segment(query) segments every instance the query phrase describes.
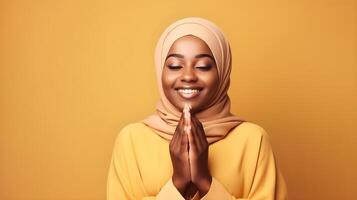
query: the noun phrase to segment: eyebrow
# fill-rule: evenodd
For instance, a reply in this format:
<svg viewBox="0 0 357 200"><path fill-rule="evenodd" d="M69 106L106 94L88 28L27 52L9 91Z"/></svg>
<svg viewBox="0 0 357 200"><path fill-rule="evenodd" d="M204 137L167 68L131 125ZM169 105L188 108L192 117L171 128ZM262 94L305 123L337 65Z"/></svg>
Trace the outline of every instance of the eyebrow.
<svg viewBox="0 0 357 200"><path fill-rule="evenodd" d="M215 59L213 58L214 57L208 54L198 54L194 57L197 58L202 58L207 57L211 59L215 62ZM181 54L180 54L172 53L174 54L170 54L166 57L165 61L166 60L170 57L184 58L185 57Z"/></svg>

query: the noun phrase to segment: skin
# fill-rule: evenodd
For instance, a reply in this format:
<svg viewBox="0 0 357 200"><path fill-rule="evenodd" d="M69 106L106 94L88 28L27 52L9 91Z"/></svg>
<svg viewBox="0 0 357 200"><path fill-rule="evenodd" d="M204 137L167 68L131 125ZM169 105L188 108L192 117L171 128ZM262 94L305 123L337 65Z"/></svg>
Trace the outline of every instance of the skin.
<svg viewBox="0 0 357 200"><path fill-rule="evenodd" d="M199 38L194 36L189 35L177 39L171 47L163 69L162 82L164 92L169 101L179 110L183 110L185 103L189 103L192 108L190 118L186 119L182 113L181 117L169 146L171 159L173 167L173 175L172 177L173 183L178 190L185 198L192 197L198 191L202 198L209 190L212 180L208 165L208 144L202 124L194 114L206 109L218 89L218 74L216 64L211 51L205 42ZM178 94L177 88L182 88L180 87L200 88L200 92L197 97L190 99L185 99ZM184 126L190 126L191 130L185 133Z"/></svg>
<svg viewBox="0 0 357 200"><path fill-rule="evenodd" d="M175 41L171 47L167 55L162 74L162 83L164 92L169 101L179 110L183 110L185 104L187 103L191 104L193 113L198 113L206 108L218 89L218 73L215 61L212 53L207 44L200 38L190 35L179 38ZM181 97L176 89L184 87L199 88L201 89L199 96L193 99L188 100Z"/></svg>

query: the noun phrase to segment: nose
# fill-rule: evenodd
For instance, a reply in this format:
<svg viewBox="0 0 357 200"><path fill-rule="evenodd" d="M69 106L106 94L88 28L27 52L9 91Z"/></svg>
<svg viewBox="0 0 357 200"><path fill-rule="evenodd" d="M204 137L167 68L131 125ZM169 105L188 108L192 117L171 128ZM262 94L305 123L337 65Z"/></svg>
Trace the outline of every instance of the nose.
<svg viewBox="0 0 357 200"><path fill-rule="evenodd" d="M186 82L195 82L199 79L198 78L193 68L194 67L184 67L184 70L182 70L181 81Z"/></svg>

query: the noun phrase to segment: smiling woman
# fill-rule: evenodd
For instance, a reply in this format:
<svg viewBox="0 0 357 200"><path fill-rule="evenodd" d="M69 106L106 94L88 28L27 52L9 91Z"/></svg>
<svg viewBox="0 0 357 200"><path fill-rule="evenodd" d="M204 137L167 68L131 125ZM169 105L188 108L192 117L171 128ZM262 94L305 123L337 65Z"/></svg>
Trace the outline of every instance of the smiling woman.
<svg viewBox="0 0 357 200"><path fill-rule="evenodd" d="M197 113L209 106L209 103L218 90L218 74L214 58L211 51L205 42L197 37L190 35L184 36L176 40L171 47L166 58L162 74L162 83L164 92L169 101L179 110L183 110L184 104L189 103L192 107L192 111Z"/></svg>
<svg viewBox="0 0 357 200"><path fill-rule="evenodd" d="M121 131L116 140L108 176L107 195L107 200L132 199L147 199L170 200L180 199L227 200L243 199L260 200L280 200L287 199L287 192L284 180L277 166L267 133L258 125L241 119L230 112L230 100L227 93L230 84L231 58L229 43L216 25L205 19L192 17L177 21L168 27L161 36L156 47L155 57L158 85L161 97L156 109L157 113L149 116L140 122L127 125Z"/></svg>

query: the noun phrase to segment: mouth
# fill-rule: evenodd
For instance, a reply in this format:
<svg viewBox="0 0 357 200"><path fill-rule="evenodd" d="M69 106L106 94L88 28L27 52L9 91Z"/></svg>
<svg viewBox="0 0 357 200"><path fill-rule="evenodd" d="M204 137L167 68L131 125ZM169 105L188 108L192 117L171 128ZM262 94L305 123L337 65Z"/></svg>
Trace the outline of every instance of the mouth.
<svg viewBox="0 0 357 200"><path fill-rule="evenodd" d="M178 92L179 96L180 96L185 99L192 99L200 95L200 94L202 90L202 88L176 88L175 90Z"/></svg>

